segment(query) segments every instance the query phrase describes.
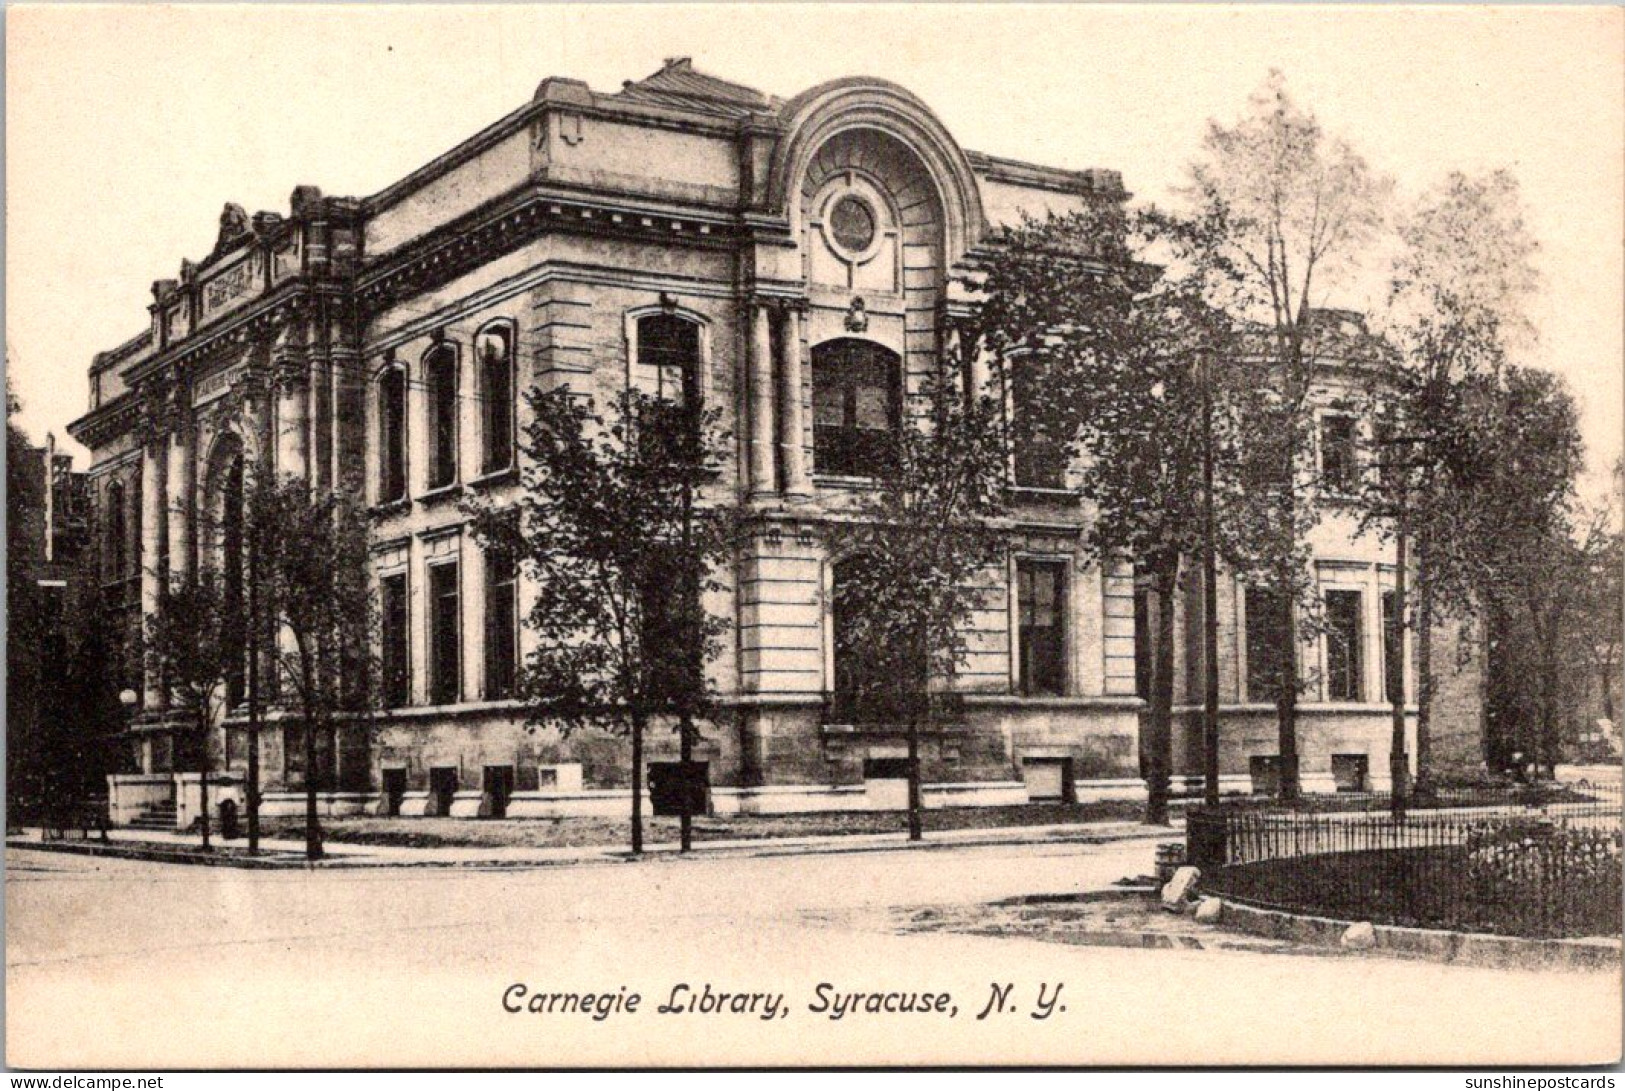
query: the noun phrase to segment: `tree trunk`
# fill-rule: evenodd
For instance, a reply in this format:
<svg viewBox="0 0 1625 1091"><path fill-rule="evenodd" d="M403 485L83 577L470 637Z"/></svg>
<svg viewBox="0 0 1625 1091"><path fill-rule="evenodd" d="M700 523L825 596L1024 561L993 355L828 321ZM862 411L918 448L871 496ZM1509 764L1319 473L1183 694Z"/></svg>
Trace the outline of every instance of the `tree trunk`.
<svg viewBox="0 0 1625 1091"><path fill-rule="evenodd" d="M258 579L256 552L251 541L248 557L248 627L247 631L248 677L248 731L247 782L245 790L248 848L249 855L257 855L259 850L259 732L260 728L259 653Z"/></svg>
<svg viewBox="0 0 1625 1091"><path fill-rule="evenodd" d="M317 789L315 733L317 728L311 696L314 692L313 665L306 653L302 658L302 671L306 697L303 710L304 718L304 755L306 798L306 855L308 860L313 862L323 857L322 839L317 810Z"/></svg>
<svg viewBox="0 0 1625 1091"><path fill-rule="evenodd" d="M1417 687L1416 700L1418 711L1416 738L1416 789L1418 793L1432 790L1431 716L1433 700L1432 673L1434 598L1430 569L1430 534L1425 524L1419 531L1416 550L1416 561L1418 588L1417 651Z"/></svg>
<svg viewBox="0 0 1625 1091"><path fill-rule="evenodd" d="M692 759L694 725L692 714L685 705L679 716L680 756L684 776L688 776L688 767ZM693 823L689 809L685 806L680 819L680 852L686 853L691 851Z"/></svg>
<svg viewBox="0 0 1625 1091"><path fill-rule="evenodd" d="M1404 623L1406 603L1406 574L1407 554L1406 533L1402 514L1397 535L1394 604L1389 621L1388 639L1391 647L1399 649L1399 654L1390 657L1386 672L1391 704L1390 777L1391 815L1396 822L1403 821L1406 815L1406 782L1408 770L1405 750L1406 706L1404 678Z"/></svg>
<svg viewBox="0 0 1625 1091"><path fill-rule="evenodd" d="M1298 633L1294 595L1289 585L1281 594L1278 606L1281 612L1280 628L1282 643L1276 700L1278 731L1278 751L1280 764L1278 794L1283 801L1294 802L1300 798L1300 787L1296 732L1296 721L1298 690Z"/></svg>
<svg viewBox="0 0 1625 1091"><path fill-rule="evenodd" d="M909 717L907 735L908 757L908 840L917 843L923 839L922 809L923 805L919 751L919 727L921 712L916 712ZM927 694L925 707L929 708L929 698ZM929 716L928 710L924 715Z"/></svg>
<svg viewBox="0 0 1625 1091"><path fill-rule="evenodd" d="M634 707L631 714L631 763L632 810L631 817L631 853L639 856L643 851L643 840L644 836L642 810L643 784L643 751L645 724L645 714L641 708Z"/></svg>
<svg viewBox="0 0 1625 1091"><path fill-rule="evenodd" d="M1171 557L1159 558L1153 564L1153 585L1157 606L1150 716L1147 737L1147 802L1145 823L1149 825L1167 825L1171 767L1171 755L1174 646L1175 631L1173 601L1177 586L1180 558L1175 553Z"/></svg>
<svg viewBox="0 0 1625 1091"><path fill-rule="evenodd" d="M201 843L204 850L211 850L211 842L208 795L208 782L210 766L209 747L208 705L206 700L200 707L198 714L199 720L200 754L200 803Z"/></svg>

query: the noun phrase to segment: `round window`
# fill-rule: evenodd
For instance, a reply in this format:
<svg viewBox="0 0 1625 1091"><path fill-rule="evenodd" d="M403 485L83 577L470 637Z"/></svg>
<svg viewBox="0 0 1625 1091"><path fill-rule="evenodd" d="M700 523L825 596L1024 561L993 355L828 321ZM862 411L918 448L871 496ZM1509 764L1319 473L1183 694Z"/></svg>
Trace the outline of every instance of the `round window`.
<svg viewBox="0 0 1625 1091"><path fill-rule="evenodd" d="M849 194L837 199L830 213L830 230L837 245L850 252L860 254L868 250L873 243L876 235L876 221L874 213L868 202L854 195Z"/></svg>

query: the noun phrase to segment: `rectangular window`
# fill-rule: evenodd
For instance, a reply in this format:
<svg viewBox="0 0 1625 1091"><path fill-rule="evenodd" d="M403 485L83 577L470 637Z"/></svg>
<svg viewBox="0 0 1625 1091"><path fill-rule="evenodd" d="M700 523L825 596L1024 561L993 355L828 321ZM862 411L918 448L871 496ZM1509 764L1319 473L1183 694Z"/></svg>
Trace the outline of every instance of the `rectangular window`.
<svg viewBox="0 0 1625 1091"><path fill-rule="evenodd" d="M1018 563L1019 675L1020 692L1024 695L1061 695L1064 688L1064 648L1065 582L1063 566L1059 563L1022 561Z"/></svg>
<svg viewBox="0 0 1625 1091"><path fill-rule="evenodd" d="M1247 588L1245 592L1245 632L1247 664L1247 700L1255 702L1273 701L1279 691L1284 628L1279 597L1263 588Z"/></svg>
<svg viewBox="0 0 1625 1091"><path fill-rule="evenodd" d="M1029 359L1015 361L1010 369L1012 398L1011 438L1014 458L1015 484L1029 488L1060 489L1065 487L1069 445L1042 417L1038 410L1037 370Z"/></svg>
<svg viewBox="0 0 1625 1091"><path fill-rule="evenodd" d="M516 568L512 554L506 549L493 548L487 551L485 558L485 693L486 699L501 699L511 697L515 691L517 651Z"/></svg>
<svg viewBox="0 0 1625 1091"><path fill-rule="evenodd" d="M1354 418L1342 415L1325 415L1320 420L1321 477L1323 487L1333 493L1349 495L1358 491L1357 438Z"/></svg>
<svg viewBox="0 0 1625 1091"><path fill-rule="evenodd" d="M1362 699L1362 659L1361 592L1352 590L1327 590L1325 594L1326 638L1326 664L1325 693L1327 701L1358 701Z"/></svg>
<svg viewBox="0 0 1625 1091"><path fill-rule="evenodd" d="M404 371L397 366L383 373L379 383L380 435L381 460L380 467L380 501L386 503L404 498L406 494L406 380Z"/></svg>
<svg viewBox="0 0 1625 1091"><path fill-rule="evenodd" d="M407 578L404 572L386 576L381 579L381 607L382 633L381 648L383 695L386 707L401 707L409 704L409 623Z"/></svg>
<svg viewBox="0 0 1625 1091"><path fill-rule="evenodd" d="M1384 661L1384 698L1392 704L1404 690L1403 663L1403 633L1398 634L1398 640L1392 629L1395 606L1395 592L1387 591L1382 596L1383 639Z"/></svg>
<svg viewBox="0 0 1625 1091"><path fill-rule="evenodd" d="M456 704L460 693L460 618L458 565L454 562L433 565L429 568L430 658L429 698L432 705Z"/></svg>

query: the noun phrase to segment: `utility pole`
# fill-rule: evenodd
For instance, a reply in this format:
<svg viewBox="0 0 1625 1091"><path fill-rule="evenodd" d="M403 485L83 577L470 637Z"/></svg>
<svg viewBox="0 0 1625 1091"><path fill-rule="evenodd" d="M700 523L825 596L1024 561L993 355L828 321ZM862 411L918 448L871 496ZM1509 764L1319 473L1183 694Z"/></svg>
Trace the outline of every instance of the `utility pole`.
<svg viewBox="0 0 1625 1091"><path fill-rule="evenodd" d="M1203 718L1204 804L1217 807L1220 799L1218 761L1219 737L1218 719L1219 705L1217 616L1217 572L1214 500L1214 463L1213 412L1210 367L1207 354L1198 357L1203 409L1203 578L1204 600L1203 617L1205 702Z"/></svg>
<svg viewBox="0 0 1625 1091"><path fill-rule="evenodd" d="M1390 750L1391 804L1392 817L1397 823L1405 820L1408 767L1405 745L1406 712L1404 658L1404 613L1406 606L1406 582L1407 548L1404 504L1403 499L1398 508L1394 605L1389 622L1389 644L1395 649L1387 666L1392 715L1392 726Z"/></svg>
<svg viewBox="0 0 1625 1091"><path fill-rule="evenodd" d="M259 515L257 511L249 526L247 567L248 571L247 633L248 739L246 802L248 849L249 855L257 855L259 850L259 747L260 737L259 629L258 524Z"/></svg>

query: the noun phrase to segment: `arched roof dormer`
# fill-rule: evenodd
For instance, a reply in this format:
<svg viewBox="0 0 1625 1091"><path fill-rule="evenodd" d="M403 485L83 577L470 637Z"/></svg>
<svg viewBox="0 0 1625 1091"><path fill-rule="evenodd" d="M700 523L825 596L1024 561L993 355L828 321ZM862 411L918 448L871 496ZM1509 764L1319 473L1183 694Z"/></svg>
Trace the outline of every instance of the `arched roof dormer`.
<svg viewBox="0 0 1625 1091"><path fill-rule="evenodd" d="M821 84L788 101L783 112L785 134L775 148L768 176L769 212L789 218L794 233L800 234L798 194L801 180L815 155L832 137L853 129L879 130L901 142L918 156L937 187L945 219L948 265L956 263L982 242L986 223L979 189L968 158L932 111L913 93L888 81L867 77L853 77Z"/></svg>

